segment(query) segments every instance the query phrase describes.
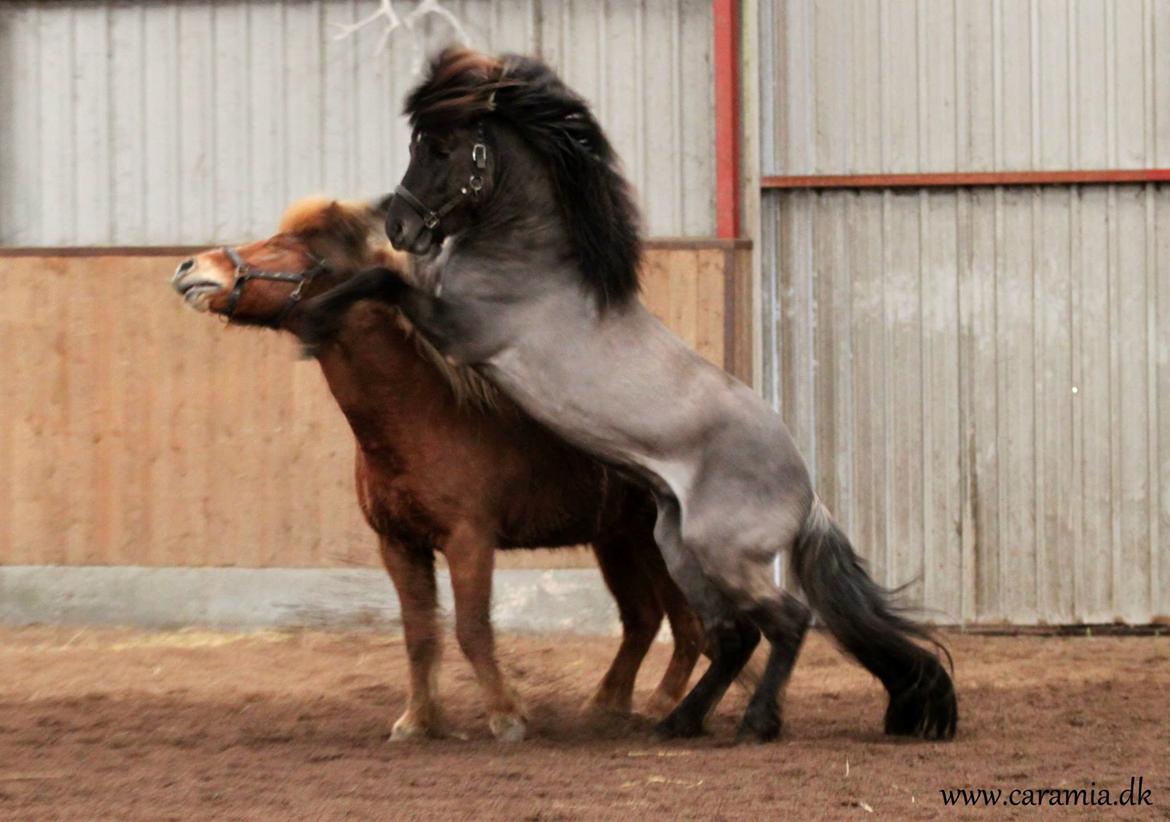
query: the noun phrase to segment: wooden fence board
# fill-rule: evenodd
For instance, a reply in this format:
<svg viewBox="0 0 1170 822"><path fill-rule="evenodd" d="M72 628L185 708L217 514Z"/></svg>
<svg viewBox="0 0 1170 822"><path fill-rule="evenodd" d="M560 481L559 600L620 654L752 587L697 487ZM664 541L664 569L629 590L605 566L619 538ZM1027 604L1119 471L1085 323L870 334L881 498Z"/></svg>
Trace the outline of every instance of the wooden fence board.
<svg viewBox="0 0 1170 822"><path fill-rule="evenodd" d="M314 362L298 361L296 343L287 335L246 328L225 328L218 320L189 311L166 283L180 256L71 255L0 251L0 372L6 376L0 403L0 564L114 564L180 566L320 567L377 565L375 540L359 513L353 488L353 439ZM653 242L647 250L644 299L649 307L711 361L750 378L750 271L746 250L730 242ZM588 564L588 552L569 551L503 554L501 566L554 567Z"/></svg>

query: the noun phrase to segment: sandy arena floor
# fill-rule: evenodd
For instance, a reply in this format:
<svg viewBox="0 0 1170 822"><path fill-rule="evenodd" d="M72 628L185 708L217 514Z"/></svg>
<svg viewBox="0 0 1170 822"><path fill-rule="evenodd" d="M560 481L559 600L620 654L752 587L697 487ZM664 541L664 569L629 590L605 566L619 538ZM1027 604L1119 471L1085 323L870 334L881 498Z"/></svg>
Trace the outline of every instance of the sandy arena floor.
<svg viewBox="0 0 1170 822"><path fill-rule="evenodd" d="M255 634L243 637L193 632L157 634L123 631L32 629L0 631L0 819L121 819L458 818L473 819L822 818L1026 818L1039 808L946 808L939 789L974 786L1009 789L1104 786L1117 795L1140 775L1153 805L1113 809L1124 818L1170 818L1170 638L986 638L952 635L961 709L960 737L950 744L890 741L879 732L884 700L879 687L817 635L807 644L789 692L784 739L771 745L730 745L743 695L736 689L711 720L712 735L696 742L661 742L637 719L597 729L576 715L616 647L616 640L573 637L502 637L502 653L532 715L530 740L505 747L491 741L471 672L450 642L442 682L448 727L463 738L390 745L386 736L404 701L405 661L401 639L369 634ZM645 699L665 663L668 646L658 645L645 668L637 697ZM1063 816L1067 809L1045 807L1042 816ZM1077 814L1084 819L1100 816L1100 807Z"/></svg>

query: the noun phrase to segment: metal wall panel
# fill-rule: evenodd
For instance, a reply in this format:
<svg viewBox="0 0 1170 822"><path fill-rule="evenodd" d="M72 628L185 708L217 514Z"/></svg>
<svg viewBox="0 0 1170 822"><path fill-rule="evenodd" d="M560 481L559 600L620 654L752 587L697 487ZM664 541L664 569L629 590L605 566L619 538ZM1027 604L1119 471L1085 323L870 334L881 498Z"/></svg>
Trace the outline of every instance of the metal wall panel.
<svg viewBox="0 0 1170 822"><path fill-rule="evenodd" d="M910 594L943 621L1035 623L1144 622L1170 615L1170 188L1143 186L764 192L761 239L764 390L789 421L816 474L817 482L881 580L893 586L911 581ZM870 174L1147 168L1170 166L1170 3L1145 0L760 0L761 169L764 175Z"/></svg>
<svg viewBox="0 0 1170 822"><path fill-rule="evenodd" d="M1150 0L761 0L762 174L770 175L1130 168L1170 167L1170 2Z"/></svg>
<svg viewBox="0 0 1170 822"><path fill-rule="evenodd" d="M1170 616L1170 187L1120 186L1080 188L768 193L764 203L765 390L786 417L815 472L817 485L881 580L890 586L913 581L908 594L946 622L1070 623L1124 621L1137 624Z"/></svg>
<svg viewBox="0 0 1170 822"><path fill-rule="evenodd" d="M405 167L407 133L399 111L404 92L417 78L418 53L404 30L394 34L387 51L375 57L381 24L338 43L329 24L359 19L376 7L375 1L261 0L132 3L63 1L0 3L0 245L201 244L269 234L284 205L296 197L321 190L362 197L392 189ZM709 66L712 44L710 8L706 0L617 2L581 0L446 0L480 49L533 52L547 58L595 107L643 200L648 232L657 235L709 236L714 230L713 87ZM428 50L446 41L447 26L432 16L418 34Z"/></svg>

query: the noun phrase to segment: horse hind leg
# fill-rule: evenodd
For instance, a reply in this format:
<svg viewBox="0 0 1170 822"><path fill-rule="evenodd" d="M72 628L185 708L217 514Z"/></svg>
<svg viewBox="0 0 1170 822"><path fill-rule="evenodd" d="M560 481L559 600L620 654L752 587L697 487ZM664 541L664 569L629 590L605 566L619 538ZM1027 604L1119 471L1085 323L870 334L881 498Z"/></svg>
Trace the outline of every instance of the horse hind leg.
<svg viewBox="0 0 1170 822"><path fill-rule="evenodd" d="M780 591L777 599L753 611L753 620L769 640L770 652L763 673L739 726L737 738L753 737L761 741L769 741L778 738L782 728L781 695L789 679L811 620L811 612L805 605L788 593Z"/></svg>
<svg viewBox="0 0 1170 822"><path fill-rule="evenodd" d="M686 688L705 643L702 626L696 614L687 607L684 613L668 607L667 613L674 644L672 655L659 683L645 704L644 713L655 720L663 718L678 705L686 692ZM685 603L685 599L679 591L678 596Z"/></svg>
<svg viewBox="0 0 1170 822"><path fill-rule="evenodd" d="M672 655L659 683L644 707L645 715L655 719L662 719L674 709L682 699L697 661L705 646L703 627L698 615L690 605L683 593L671 578L661 553L652 541L643 546L639 557L654 598L665 613L671 629L673 644Z"/></svg>
<svg viewBox="0 0 1170 822"><path fill-rule="evenodd" d="M594 694L585 704L582 712L595 715L630 714L636 675L661 626L663 609L654 591L653 582L647 569L639 562L638 545L628 538L606 536L595 541L594 550L603 578L617 605L623 629L622 639L618 652ZM649 548L658 554L651 540Z"/></svg>
<svg viewBox="0 0 1170 822"><path fill-rule="evenodd" d="M736 543L732 535L718 543L713 540L701 545L720 544L725 547L709 565L705 572L726 603L727 612L735 615L729 622L738 626L741 638L749 637L749 627L754 636L744 650L729 643L729 636L725 635L715 650L717 656L711 667L715 668L720 656L730 652L735 670L725 669L732 677L741 676L761 633L769 640L770 652L738 731L739 738L753 736L763 742L778 738L782 725L780 695L789 679L811 620L811 610L793 596L777 588L773 580L772 561L768 552L750 549Z"/></svg>
<svg viewBox="0 0 1170 822"><path fill-rule="evenodd" d="M719 618L709 616L707 638L712 659L707 669L696 684L677 707L657 726L660 733L668 737L689 738L702 734L706 718L744 667L759 641L760 631L751 621L727 609Z"/></svg>
<svg viewBox="0 0 1170 822"><path fill-rule="evenodd" d="M692 737L701 735L706 718L744 667L759 641L760 632L751 621L736 613L727 599L707 576L692 549L681 537L681 510L677 499L668 495L658 497L658 517L655 527L655 539L671 576L701 620L706 636L706 651L711 658L711 663L690 692L657 727L659 733L668 737Z"/></svg>

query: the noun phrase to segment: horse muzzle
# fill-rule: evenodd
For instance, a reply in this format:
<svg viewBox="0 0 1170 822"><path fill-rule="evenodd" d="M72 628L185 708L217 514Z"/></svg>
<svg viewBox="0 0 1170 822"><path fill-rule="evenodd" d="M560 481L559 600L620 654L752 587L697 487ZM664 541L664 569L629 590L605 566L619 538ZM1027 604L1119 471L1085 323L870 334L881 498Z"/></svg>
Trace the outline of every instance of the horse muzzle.
<svg viewBox="0 0 1170 822"><path fill-rule="evenodd" d="M195 258L190 258L180 263L171 278L171 284L174 289L184 300L186 304L199 311L209 311L209 302L212 295L221 291L226 287L224 283L212 278L201 272Z"/></svg>
<svg viewBox="0 0 1170 822"><path fill-rule="evenodd" d="M386 218L385 227L387 236L395 249L417 255L422 255L428 252L438 240L436 236L438 226L428 227L420 215L410 208L404 208L400 198L396 196L391 202Z"/></svg>

